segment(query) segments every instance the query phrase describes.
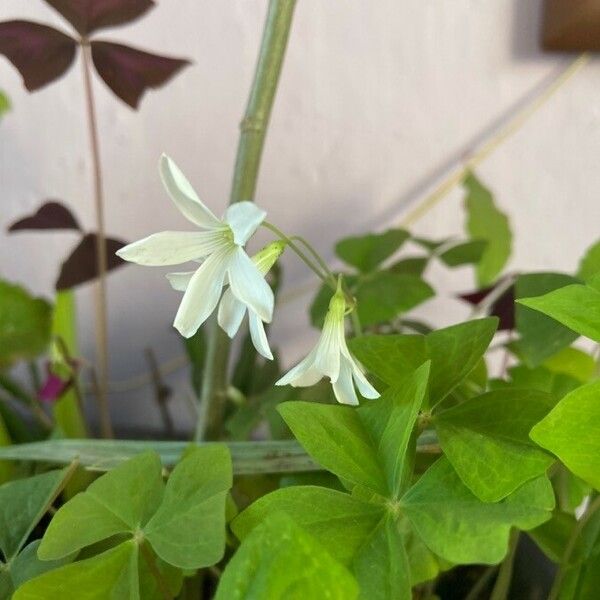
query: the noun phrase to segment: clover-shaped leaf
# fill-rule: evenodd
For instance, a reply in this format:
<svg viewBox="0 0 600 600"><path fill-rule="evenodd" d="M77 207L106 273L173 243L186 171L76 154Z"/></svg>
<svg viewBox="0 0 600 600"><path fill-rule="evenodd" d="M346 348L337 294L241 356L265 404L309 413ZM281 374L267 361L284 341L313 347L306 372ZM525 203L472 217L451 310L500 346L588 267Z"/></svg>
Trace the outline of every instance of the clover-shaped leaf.
<svg viewBox="0 0 600 600"><path fill-rule="evenodd" d="M82 35L86 35L98 29L121 25L136 19L155 6L154 0L44 0L61 14Z"/></svg>
<svg viewBox="0 0 600 600"><path fill-rule="evenodd" d="M333 600L354 600L358 595L356 581L344 566L339 563L308 534L284 513L279 512L269 516L251 532L229 563L222 576L215 600L248 600L260 598L275 600L326 598Z"/></svg>
<svg viewBox="0 0 600 600"><path fill-rule="evenodd" d="M430 366L427 362L410 375L400 376L378 401L353 410L354 418L342 407L300 402L283 403L279 410L299 441L314 459L338 476L353 494L311 486L284 488L262 497L239 515L232 524L235 533L243 539L269 514L279 511L285 512L343 563L351 565L365 595L372 590L373 574L365 565L376 563L387 586L378 598L410 599L410 587L424 577L411 564L408 550L415 547L415 536L441 559L428 560L435 570L424 575L434 577L444 560L453 563L496 563L504 557L511 527L532 528L548 519L555 502L550 482L544 476L530 481L499 503L484 503L464 485L446 457L439 458L413 485L412 461L416 437L415 424L426 397ZM350 457L359 449L365 452L368 463ZM365 472L365 464L377 464L370 475ZM343 411L344 416L336 427L331 425Z"/></svg>
<svg viewBox="0 0 600 600"><path fill-rule="evenodd" d="M39 89L50 83L65 73L71 65L74 59L76 50L76 42L69 36L53 28L42 24L20 20L14 20L0 23L0 53L5 55L17 69L21 75L26 89L31 92Z"/></svg>
<svg viewBox="0 0 600 600"><path fill-rule="evenodd" d="M71 230L82 231L75 217L69 209L61 203L55 200L49 200L43 204L32 214L20 219L9 226L8 231L12 232L26 230Z"/></svg>
<svg viewBox="0 0 600 600"><path fill-rule="evenodd" d="M41 560L55 560L118 535L126 540L103 553L45 574L30 581L18 591L17 598L52 597L68 588L70 579L84 592L99 598L111 597L138 598L140 586L150 590L157 570L167 572L175 567L179 576L170 578L175 588L180 581L181 569L196 569L214 564L222 557L225 547L225 500L232 481L231 461L226 446L216 444L205 448L191 448L173 471L165 485L162 479L162 468L158 455L153 452L143 453L117 467L91 484L86 491L77 495L58 510L48 528L38 551ZM160 585L168 578L166 574L154 587L160 598ZM106 581L99 577L106 571Z"/></svg>
<svg viewBox="0 0 600 600"><path fill-rule="evenodd" d="M74 465L61 470L52 471L25 479L15 480L0 486L0 557L4 557L0 561L0 598L8 597L21 583L45 570L53 568L71 560L72 556L62 557L60 561L43 564L36 558L35 551L39 544L39 540L26 545L29 536L56 498L74 471Z"/></svg>

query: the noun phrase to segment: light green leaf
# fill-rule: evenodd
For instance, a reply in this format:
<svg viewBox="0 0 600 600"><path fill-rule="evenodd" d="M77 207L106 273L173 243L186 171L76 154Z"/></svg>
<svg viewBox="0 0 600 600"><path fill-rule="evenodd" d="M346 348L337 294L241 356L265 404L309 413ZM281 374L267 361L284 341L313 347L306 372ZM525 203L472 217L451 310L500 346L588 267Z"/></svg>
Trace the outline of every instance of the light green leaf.
<svg viewBox="0 0 600 600"><path fill-rule="evenodd" d="M383 506L378 506L356 499L348 494L331 489L314 486L293 486L274 491L258 499L235 518L232 524L232 528L237 537L243 540L270 515L279 512L284 512L313 537L333 556L342 563L348 565L367 538L375 529L384 516Z"/></svg>
<svg viewBox="0 0 600 600"><path fill-rule="evenodd" d="M574 332L555 321L555 320L517 302L516 307L516 325L520 338L516 344L520 356L530 366L537 366L545 360L571 344L578 337ZM515 299L536 297L573 283L578 283L575 279L568 275L557 273L534 273L518 276L515 285Z"/></svg>
<svg viewBox="0 0 600 600"><path fill-rule="evenodd" d="M127 541L110 550L89 559L73 563L45 573L28 581L14 593L13 600L31 600L72 598L75 591L77 600L106 600L107 598L123 600L139 600L138 577L138 547L133 541Z"/></svg>
<svg viewBox="0 0 600 600"><path fill-rule="evenodd" d="M406 274L421 277L429 261L429 256L414 256L412 257L407 257L396 262L387 269L390 272L398 274Z"/></svg>
<svg viewBox="0 0 600 600"><path fill-rule="evenodd" d="M403 274L396 274L385 271L380 271L360 281L355 292L357 304L358 315L362 325L367 326L390 321L399 315L408 311L435 295L433 289L418 276Z"/></svg>
<svg viewBox="0 0 600 600"><path fill-rule="evenodd" d="M162 499L164 487L161 475L161 466L159 458L155 453L149 452L139 455L124 463L92 483L85 492L79 494L60 508L54 516L45 534L38 554L43 560L58 559L80 549L118 533L135 532L143 527L151 516L157 509Z"/></svg>
<svg viewBox="0 0 600 600"><path fill-rule="evenodd" d="M411 600L412 596L409 563L402 538L393 520L385 518L366 541L354 560L354 572L361 590L360 600Z"/></svg>
<svg viewBox="0 0 600 600"><path fill-rule="evenodd" d="M561 563L565 550L573 529L577 522L576 518L573 515L561 512L555 512L550 520L535 528L529 531L528 534L549 559L556 563Z"/></svg>
<svg viewBox="0 0 600 600"><path fill-rule="evenodd" d="M45 300L33 297L23 288L0 280L0 368L10 366L18 360L34 358L45 350L50 340L51 306Z"/></svg>
<svg viewBox="0 0 600 600"><path fill-rule="evenodd" d="M492 339L496 330L498 322L497 318L486 318L467 322L437 330L425 336L413 335L368 335L355 338L350 343L351 349L367 370L388 385L395 385L424 362L431 358L430 399L432 404L438 404L461 383L478 364Z"/></svg>
<svg viewBox="0 0 600 600"><path fill-rule="evenodd" d="M542 477L526 483L513 494L499 503L485 503L480 501L462 482L447 459L443 457L438 459L403 497L400 502L400 509L405 512L420 536L431 550L445 559L458 564L478 563L493 564L501 561L506 552L511 526L526 530L535 527L550 518L550 512L554 506L554 494L549 481Z"/></svg>
<svg viewBox="0 0 600 600"><path fill-rule="evenodd" d="M586 383L592 379L594 375L596 366L594 358L587 353L576 348L567 347L546 360L542 365L554 373L566 375L575 379L582 383Z"/></svg>
<svg viewBox="0 0 600 600"><path fill-rule="evenodd" d="M401 229L392 229L380 234L368 234L364 236L351 237L340 240L336 245L335 249L337 256L347 263L355 267L362 272L369 272L374 270L384 261L396 252L409 237L409 233Z"/></svg>
<svg viewBox="0 0 600 600"><path fill-rule="evenodd" d="M574 331L600 343L600 291L585 285L573 284L552 291L544 295L532 298L522 298L518 300L519 304L531 308L548 316Z"/></svg>
<svg viewBox="0 0 600 600"><path fill-rule="evenodd" d="M434 421L441 447L465 485L483 502L495 502L509 495L524 483L543 474L554 461L552 457L535 446L528 437L530 429L547 414L555 403L553 397L542 392L519 389L507 389L487 393L471 399L436 415Z"/></svg>
<svg viewBox="0 0 600 600"><path fill-rule="evenodd" d="M381 495L385 495L387 491L386 480L371 440L357 412L354 408L344 406L319 404L307 402L286 402L277 407L280 413L297 438L311 456L320 464L338 476L356 485L363 486Z"/></svg>
<svg viewBox="0 0 600 600"><path fill-rule="evenodd" d="M183 569L195 569L215 564L223 555L225 547L225 500L232 483L231 460L226 446L216 445L205 449L193 448L177 466L168 479L162 503L155 514L144 528L145 535L157 554L168 563Z"/></svg>
<svg viewBox="0 0 600 600"><path fill-rule="evenodd" d="M247 537L227 566L220 581L215 600L305 600L313 598L327 598L333 600L354 600L358 595L358 587L352 575L307 533L282 512L271 515Z"/></svg>
<svg viewBox="0 0 600 600"><path fill-rule="evenodd" d="M600 273L600 240L599 240L589 248L584 256L581 260L578 268L577 277L585 281Z"/></svg>
<svg viewBox="0 0 600 600"><path fill-rule="evenodd" d="M504 267L511 253L512 236L508 219L505 214L496 207L491 192L477 179L473 173L469 173L463 183L466 191L465 206L467 213L466 229L470 237L487 241L487 245L476 268L476 274L479 287L484 287L493 283Z"/></svg>
<svg viewBox="0 0 600 600"><path fill-rule="evenodd" d="M444 251L439 255L439 259L445 264L450 267L455 267L470 264L477 264L482 258L488 245L487 240L469 240L469 241L458 243Z"/></svg>
<svg viewBox="0 0 600 600"><path fill-rule="evenodd" d="M0 548L6 561L9 562L14 559L26 542L31 532L46 512L74 469L70 467L59 471L51 471L25 479L12 481L0 486Z"/></svg>
<svg viewBox="0 0 600 600"><path fill-rule="evenodd" d="M387 497L397 499L412 477L412 465L408 459L414 457L414 450L408 448L411 437L415 441L416 437L414 427L418 414L426 396L430 370L430 361L418 368L413 374L386 391L377 401L361 406L357 411L365 427L376 444L378 459L386 475L389 490Z"/></svg>
<svg viewBox="0 0 600 600"><path fill-rule="evenodd" d="M588 482L596 489L600 489L600 380L576 389L564 397L545 418L532 429L530 436L537 444L555 454L574 474Z"/></svg>

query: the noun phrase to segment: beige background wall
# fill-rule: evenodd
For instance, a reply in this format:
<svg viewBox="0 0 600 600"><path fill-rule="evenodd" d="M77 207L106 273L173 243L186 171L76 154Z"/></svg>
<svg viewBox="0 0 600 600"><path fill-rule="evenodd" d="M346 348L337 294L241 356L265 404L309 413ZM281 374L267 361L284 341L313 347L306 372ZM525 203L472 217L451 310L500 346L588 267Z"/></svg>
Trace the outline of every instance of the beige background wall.
<svg viewBox="0 0 600 600"><path fill-rule="evenodd" d="M408 0L346 1L299 0L289 51L267 143L257 200L284 229L309 236L326 256L332 257L332 242L341 236L390 226L500 122L566 66L572 57L542 54L538 49L541 3L537 0ZM155 167L161 151L170 153L190 177L203 199L218 211L225 206L241 116L254 65L266 0L161 0L160 6L136 24L100 34L162 53L191 58L195 62L163 90L149 93L137 114L110 95L99 78L96 82L110 234L133 240L160 229L188 227L162 191ZM581 253L600 234L600 63L594 60L481 167L480 176L496 192L498 203L509 212L516 237L511 269L573 269ZM36 293L50 295L60 259L73 243L72 234L4 235L5 226L52 196L73 205L85 227L93 227L80 68L75 68L61 81L33 95L26 94L14 69L0 56L0 86L11 95L15 108L0 125L0 271L3 277L23 282ZM112 379L131 377L144 370L143 347L153 346L163 361L179 354L181 345L170 325L180 297L169 289L160 269L128 267L109 277ZM283 345L286 361L294 361L315 338L304 317L304 300L283 307L276 315L272 338ZM415 227L435 238L462 231L461 192L457 190ZM68 28L41 0L1 0L0 19L29 18ZM122 422L141 423L156 420L144 403L148 388L111 398ZM93 357L92 295L88 285L79 292L82 343L84 355ZM467 269L450 274L433 269L429 278L440 291L471 289L472 275ZM451 299L423 307L441 325L464 317L464 307ZM306 268L287 256L286 284L289 289L310 280ZM181 425L188 420L181 384L177 389Z"/></svg>

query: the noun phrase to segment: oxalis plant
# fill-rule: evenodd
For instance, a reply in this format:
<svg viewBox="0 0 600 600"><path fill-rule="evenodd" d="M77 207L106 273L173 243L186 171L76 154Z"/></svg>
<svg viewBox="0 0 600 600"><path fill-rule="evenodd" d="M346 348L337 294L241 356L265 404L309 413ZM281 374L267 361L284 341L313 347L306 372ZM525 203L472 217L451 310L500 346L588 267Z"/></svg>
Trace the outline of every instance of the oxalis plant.
<svg viewBox="0 0 600 600"><path fill-rule="evenodd" d="M293 0L271 0L256 72L241 136L229 208L220 219L199 197L171 157L160 158L160 177L173 203L194 226L194 231L157 233L117 250L122 260L149 266L192 264L194 269L168 274L170 285L184 294L173 324L195 353L193 375L200 397L195 443L98 440L51 440L0 447L0 551L0 597L19 600L64 598L251 599L326 598L391 600L449 598L536 598L593 600L600 589L600 400L597 345L600 341L600 241L589 248L575 273L503 273L511 250L511 226L488 188L471 172L464 178L466 237L432 241L399 228L341 239L334 249L344 267L333 271L307 239L281 231L253 201L262 148L293 15ZM268 339L268 325L276 315L280 256L292 252L316 274L321 285L308 311L320 335L312 351L288 371L282 370ZM427 275L435 262L447 268L473 267L478 289L456 296L473 308L469 320L439 330L408 313L435 294ZM248 332L231 376L228 369L229 341L247 326ZM260 226L274 238L257 253L247 254L246 245ZM84 467L95 477L79 494L68 493L74 473ZM512 577L524 541L529 541L528 579ZM28 306L27 328L43 322L39 301L23 298L20 304ZM535 577L537 570L550 571L549 582ZM18 430L11 419L0 437ZM33 351L20 336L21 353Z"/></svg>

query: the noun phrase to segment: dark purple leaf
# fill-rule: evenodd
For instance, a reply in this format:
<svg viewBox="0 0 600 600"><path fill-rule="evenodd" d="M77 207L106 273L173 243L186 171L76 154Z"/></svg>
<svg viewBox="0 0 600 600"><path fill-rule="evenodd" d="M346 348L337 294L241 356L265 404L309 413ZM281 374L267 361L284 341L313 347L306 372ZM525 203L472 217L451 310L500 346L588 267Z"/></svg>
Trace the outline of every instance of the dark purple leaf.
<svg viewBox="0 0 600 600"><path fill-rule="evenodd" d="M11 232L23 230L58 230L69 229L82 231L76 219L69 209L62 204L56 201L49 201L44 204L34 213L13 223L7 230Z"/></svg>
<svg viewBox="0 0 600 600"><path fill-rule="evenodd" d="M155 5L154 0L46 0L46 2L59 12L63 17L69 21L80 34L86 35L98 29L124 24L138 18Z"/></svg>
<svg viewBox="0 0 600 600"><path fill-rule="evenodd" d="M163 85L183 67L190 63L186 60L169 58L151 54L126 46L110 42L92 41L91 45L93 61L99 74L111 90L126 103L133 108L137 108L140 100L147 88L156 88Z"/></svg>
<svg viewBox="0 0 600 600"><path fill-rule="evenodd" d="M514 285L503 292L493 304L488 312L488 316L496 316L500 319L498 330L513 330L515 327L515 306ZM481 289L471 293L459 295L460 298L473 305L478 305L495 289L496 285Z"/></svg>
<svg viewBox="0 0 600 600"><path fill-rule="evenodd" d="M26 88L30 91L35 91L58 78L65 73L74 59L76 48L76 42L70 37L48 26L28 21L16 20L0 23L0 53L5 55L21 74Z"/></svg>
<svg viewBox="0 0 600 600"><path fill-rule="evenodd" d="M96 247L96 234L88 233L83 237L81 241L63 264L56 285L57 290L69 289L81 284L94 280L98 275ZM125 264L125 261L116 256L115 252L124 246L126 242L114 239L108 238L106 240L107 262L107 270L109 271Z"/></svg>
<svg viewBox="0 0 600 600"><path fill-rule="evenodd" d="M70 381L66 381L53 372L49 371L45 381L38 393L38 399L43 402L48 403L52 403L59 399L67 390L70 384Z"/></svg>

